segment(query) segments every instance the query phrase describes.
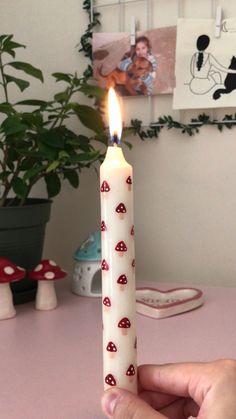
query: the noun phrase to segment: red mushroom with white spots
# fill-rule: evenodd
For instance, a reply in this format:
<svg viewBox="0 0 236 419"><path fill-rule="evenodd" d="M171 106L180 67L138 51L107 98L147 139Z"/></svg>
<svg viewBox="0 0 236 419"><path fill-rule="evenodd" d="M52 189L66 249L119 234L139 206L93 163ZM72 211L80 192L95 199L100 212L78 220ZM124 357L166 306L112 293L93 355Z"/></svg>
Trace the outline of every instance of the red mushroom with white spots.
<svg viewBox="0 0 236 419"><path fill-rule="evenodd" d="M110 187L107 181L104 180L102 183L101 187L101 191L102 193L106 193L110 191Z"/></svg>
<svg viewBox="0 0 236 419"><path fill-rule="evenodd" d="M36 297L36 309L41 310L51 310L57 307L57 298L55 289L54 285L54 281L64 278L66 276L66 272L59 267L54 261L50 260L42 260L38 266L34 270L29 272L28 275L30 279L38 281L38 287Z"/></svg>
<svg viewBox="0 0 236 419"><path fill-rule="evenodd" d="M101 269L104 271L108 271L109 270L109 266L105 259L103 259L101 265Z"/></svg>
<svg viewBox="0 0 236 419"><path fill-rule="evenodd" d="M107 227L105 223L105 221L101 221L101 231L103 234L106 230L107 232Z"/></svg>
<svg viewBox="0 0 236 419"><path fill-rule="evenodd" d="M127 180L126 178L126 182L128 185L128 190L130 191L131 190L132 180L131 176L128 176Z"/></svg>
<svg viewBox="0 0 236 419"><path fill-rule="evenodd" d="M109 311L109 310L111 306L111 301L109 297L105 297L103 300L104 309L105 311Z"/></svg>
<svg viewBox="0 0 236 419"><path fill-rule="evenodd" d="M116 381L113 375L112 374L108 374L105 378L106 385L107 384L111 386L116 386Z"/></svg>
<svg viewBox="0 0 236 419"><path fill-rule="evenodd" d="M124 290L127 283L128 282L127 277L125 274L122 274L122 276L121 274L117 280L117 282L119 285L120 290L122 291Z"/></svg>
<svg viewBox="0 0 236 419"><path fill-rule="evenodd" d="M129 378L129 381L132 382L133 380L133 378L135 374L135 369L133 364L130 364L129 368L127 369L126 374Z"/></svg>
<svg viewBox="0 0 236 419"><path fill-rule="evenodd" d="M124 219L124 214L127 212L125 204L121 202L118 206L117 204L116 211L118 213L119 219L122 219L120 220Z"/></svg>
<svg viewBox="0 0 236 419"><path fill-rule="evenodd" d="M123 256L124 252L127 252L127 247L124 241L119 241L116 246L115 249L118 252L119 256Z"/></svg>
<svg viewBox="0 0 236 419"><path fill-rule="evenodd" d="M13 317L16 315L16 311L14 307L13 300L12 292L10 287L10 283L18 281L25 277L25 271L22 267L17 266L7 259L0 256L0 320L8 319Z"/></svg>
<svg viewBox="0 0 236 419"><path fill-rule="evenodd" d="M121 319L118 324L118 327L121 328L122 333L123 335L127 335L128 334L128 330L131 326L130 320L126 317L125 317Z"/></svg>
<svg viewBox="0 0 236 419"><path fill-rule="evenodd" d="M109 341L107 345L106 349L109 353L109 357L112 358L114 358L117 351L117 348L115 344L111 341Z"/></svg>

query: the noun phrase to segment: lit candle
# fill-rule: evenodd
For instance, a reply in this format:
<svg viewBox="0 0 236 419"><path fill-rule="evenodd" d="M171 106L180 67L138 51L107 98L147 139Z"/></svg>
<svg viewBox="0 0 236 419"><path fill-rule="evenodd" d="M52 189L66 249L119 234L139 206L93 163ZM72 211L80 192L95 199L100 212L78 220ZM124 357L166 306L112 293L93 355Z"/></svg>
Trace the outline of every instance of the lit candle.
<svg viewBox="0 0 236 419"><path fill-rule="evenodd" d="M100 169L101 213L102 259L102 295L103 317L103 350L104 384L105 389L115 386L137 393L137 373L136 350L137 343L135 321L136 314L135 281L134 236L133 211L133 179L132 166L126 162L121 147L119 146L122 128L120 107L114 90L110 89L108 95L108 103L109 125L112 145L108 147L105 159Z"/></svg>

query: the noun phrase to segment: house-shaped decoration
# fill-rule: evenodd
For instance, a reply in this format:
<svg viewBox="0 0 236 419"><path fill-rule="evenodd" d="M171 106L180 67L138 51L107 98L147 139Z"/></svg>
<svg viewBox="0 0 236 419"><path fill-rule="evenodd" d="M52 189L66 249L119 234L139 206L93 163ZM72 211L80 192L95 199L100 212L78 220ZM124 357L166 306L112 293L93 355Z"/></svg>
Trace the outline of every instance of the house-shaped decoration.
<svg viewBox="0 0 236 419"><path fill-rule="evenodd" d="M73 257L76 262L72 279L72 283L71 285L73 293L84 296L90 296L94 297L101 296L101 234L99 230L98 232L92 233L82 244L76 251Z"/></svg>

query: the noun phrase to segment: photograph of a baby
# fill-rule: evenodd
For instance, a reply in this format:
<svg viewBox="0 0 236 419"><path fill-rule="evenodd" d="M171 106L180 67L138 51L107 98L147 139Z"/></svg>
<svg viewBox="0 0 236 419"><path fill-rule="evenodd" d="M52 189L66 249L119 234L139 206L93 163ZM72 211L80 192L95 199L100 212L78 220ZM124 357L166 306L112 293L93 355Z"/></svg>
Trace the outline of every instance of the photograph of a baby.
<svg viewBox="0 0 236 419"><path fill-rule="evenodd" d="M176 27L166 27L137 33L135 41L135 45L130 46L130 33L95 33L93 36L93 63L94 75L99 85L106 88L113 87L122 96L135 96L139 95L147 96L162 93L172 93L175 84L174 67L176 32Z"/></svg>

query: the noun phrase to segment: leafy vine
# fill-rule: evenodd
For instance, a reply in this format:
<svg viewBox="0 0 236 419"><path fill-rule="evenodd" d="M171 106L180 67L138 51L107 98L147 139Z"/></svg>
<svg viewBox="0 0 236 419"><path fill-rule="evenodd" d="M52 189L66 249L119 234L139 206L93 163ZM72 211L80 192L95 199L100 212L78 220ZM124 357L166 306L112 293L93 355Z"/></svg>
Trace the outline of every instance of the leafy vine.
<svg viewBox="0 0 236 419"><path fill-rule="evenodd" d="M130 126L127 130L135 135L137 135L143 140L157 138L161 132L163 128L170 129L178 129L182 134L186 134L189 136L199 133L201 127L206 126L216 126L221 133L224 128L230 129L236 126L236 114L227 114L219 121L202 112L197 118L192 118L188 124L185 124L179 121L174 120L170 115L166 115L160 116L156 122L151 123L148 127L144 127L142 121L137 119L131 119ZM99 19L100 17L100 12L95 12L92 6L91 0L83 0L83 8L87 13L89 18L89 22L85 32L80 39L79 48L79 52L83 52L85 56L89 58L92 63L92 41L93 29L101 24ZM93 72L91 64L89 64L83 74L85 79L88 79L93 76Z"/></svg>

